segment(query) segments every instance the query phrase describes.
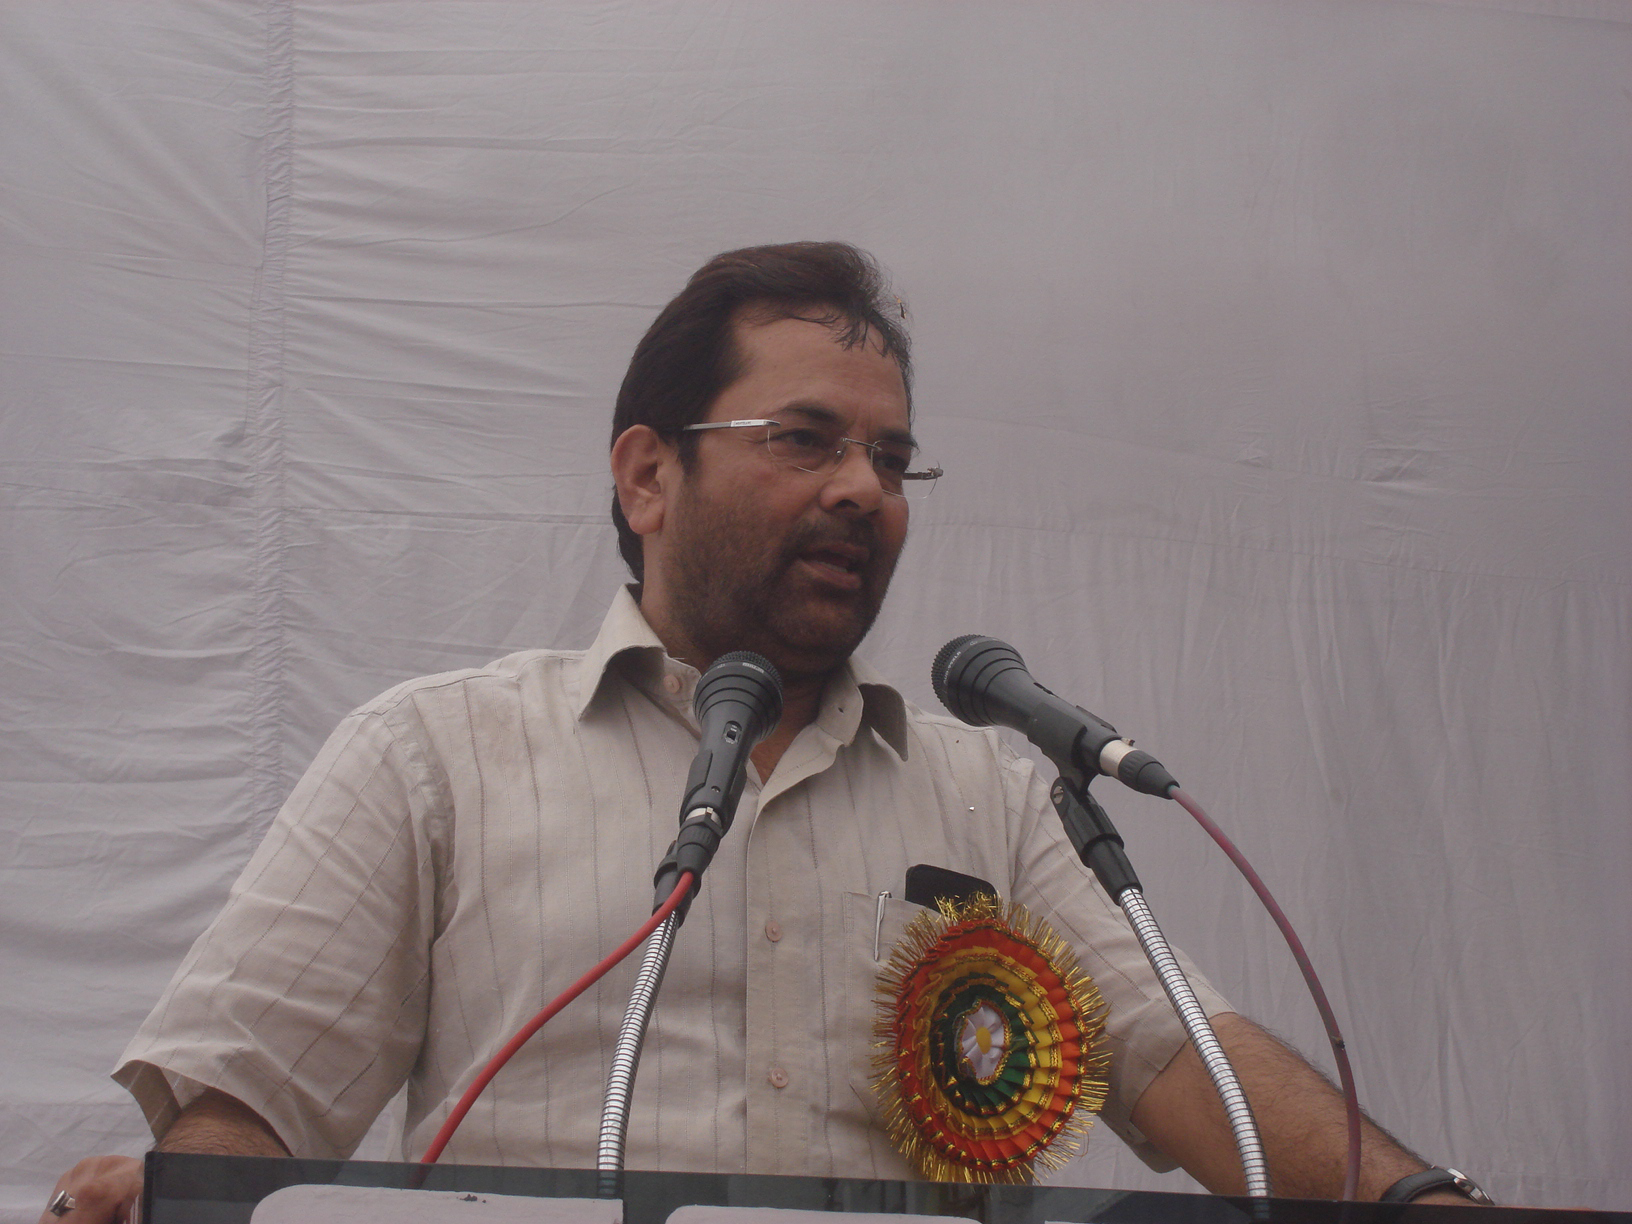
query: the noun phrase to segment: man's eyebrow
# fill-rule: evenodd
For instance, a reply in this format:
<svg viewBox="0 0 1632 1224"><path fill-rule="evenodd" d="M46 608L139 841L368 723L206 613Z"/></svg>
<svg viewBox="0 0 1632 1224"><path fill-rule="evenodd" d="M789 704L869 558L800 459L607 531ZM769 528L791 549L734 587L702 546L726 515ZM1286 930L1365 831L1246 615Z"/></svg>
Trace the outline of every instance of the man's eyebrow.
<svg viewBox="0 0 1632 1224"><path fill-rule="evenodd" d="M796 402L784 406L776 411L775 415L780 416L796 414L814 422L835 426L841 425L842 421L840 414L820 403ZM877 440L901 443L917 448L917 440L910 430L902 429L887 429L882 431Z"/></svg>
<svg viewBox="0 0 1632 1224"><path fill-rule="evenodd" d="M778 410L778 414L797 414L813 421L831 425L840 424L840 417L837 412L818 403L796 402L784 406Z"/></svg>

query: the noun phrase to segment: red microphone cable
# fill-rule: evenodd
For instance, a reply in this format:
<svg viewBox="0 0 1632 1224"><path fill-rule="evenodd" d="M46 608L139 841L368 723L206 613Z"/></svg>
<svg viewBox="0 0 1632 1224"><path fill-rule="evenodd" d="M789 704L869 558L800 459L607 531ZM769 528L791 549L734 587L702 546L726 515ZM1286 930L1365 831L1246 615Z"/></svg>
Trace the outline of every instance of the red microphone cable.
<svg viewBox="0 0 1632 1224"><path fill-rule="evenodd" d="M497 1073L522 1046L549 1020L643 943L686 897L693 881L692 872L682 872L672 893L639 930L536 1015L501 1049L476 1078L457 1103L421 1158L421 1165L434 1164L477 1098Z"/></svg>
<svg viewBox="0 0 1632 1224"><path fill-rule="evenodd" d="M1188 812L1220 847L1248 882L1283 935L1304 979L1323 1022L1337 1065L1348 1126L1348 1144L1343 1196L1344 1201L1353 1201L1357 1195L1361 1155L1361 1114L1354 1080L1344 1041L1328 999L1301 941L1284 913L1252 865L1219 826L1214 823L1193 797L1175 785L1167 794Z"/></svg>

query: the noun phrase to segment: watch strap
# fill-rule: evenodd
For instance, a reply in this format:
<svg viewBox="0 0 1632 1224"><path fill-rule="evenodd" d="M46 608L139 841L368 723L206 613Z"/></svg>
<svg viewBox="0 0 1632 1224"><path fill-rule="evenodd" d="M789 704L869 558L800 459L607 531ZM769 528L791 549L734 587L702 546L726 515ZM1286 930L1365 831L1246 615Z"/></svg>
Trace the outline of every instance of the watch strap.
<svg viewBox="0 0 1632 1224"><path fill-rule="evenodd" d="M1450 1168L1433 1167L1400 1179L1392 1185L1380 1196L1379 1201L1387 1203L1408 1203L1432 1190L1447 1189L1459 1193L1473 1202L1484 1205L1495 1205L1493 1199L1464 1173Z"/></svg>

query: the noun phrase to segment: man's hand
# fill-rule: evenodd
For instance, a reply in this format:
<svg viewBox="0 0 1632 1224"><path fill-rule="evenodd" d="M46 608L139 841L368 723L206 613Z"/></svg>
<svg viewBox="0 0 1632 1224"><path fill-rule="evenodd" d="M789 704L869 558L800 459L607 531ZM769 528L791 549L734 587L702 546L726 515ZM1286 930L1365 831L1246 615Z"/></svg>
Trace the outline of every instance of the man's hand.
<svg viewBox="0 0 1632 1224"><path fill-rule="evenodd" d="M291 1154L261 1115L234 1097L209 1088L185 1108L156 1147L162 1152L283 1157ZM75 1207L60 1217L48 1210L41 1217L40 1224L126 1224L142 1189L143 1163L127 1157L103 1156L80 1160L53 1188L52 1197L63 1191L72 1198Z"/></svg>
<svg viewBox="0 0 1632 1224"><path fill-rule="evenodd" d="M1241 1016L1225 1012L1211 1021L1246 1093L1259 1128L1269 1166L1273 1194L1279 1197L1335 1200L1341 1197L1347 1151L1347 1123L1341 1093L1292 1050ZM1188 1043L1149 1085L1132 1112L1133 1125L1214 1193L1240 1196L1246 1191L1233 1135L1209 1075L1194 1049ZM1363 1119L1359 1199L1374 1200L1396 1181L1428 1166L1375 1124ZM1416 1202L1471 1205L1468 1199L1449 1191L1434 1191Z"/></svg>
<svg viewBox="0 0 1632 1224"><path fill-rule="evenodd" d="M39 1224L125 1224L142 1189L143 1169L140 1160L119 1156L100 1156L83 1159L59 1179L52 1191L53 1202L57 1193L66 1192L74 1203L73 1209L60 1217L48 1210L42 1214Z"/></svg>

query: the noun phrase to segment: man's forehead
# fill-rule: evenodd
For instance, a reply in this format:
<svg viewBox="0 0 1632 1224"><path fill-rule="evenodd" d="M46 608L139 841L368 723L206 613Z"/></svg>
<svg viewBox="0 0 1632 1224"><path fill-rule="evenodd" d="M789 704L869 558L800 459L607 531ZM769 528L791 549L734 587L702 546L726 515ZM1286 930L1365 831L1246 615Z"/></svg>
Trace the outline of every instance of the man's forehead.
<svg viewBox="0 0 1632 1224"><path fill-rule="evenodd" d="M854 378L857 366L845 358L857 358L861 367L876 363L875 370L887 362L890 371L888 393L903 405L909 424L912 411L901 366L894 354L888 352L880 334L866 326L852 343L850 320L781 315L774 317L741 315L732 322L738 368L734 379L722 391L722 397L746 379L769 381L783 375L796 384L802 375L815 379L836 376ZM788 406L804 402L793 391ZM811 401L821 407L820 399Z"/></svg>

